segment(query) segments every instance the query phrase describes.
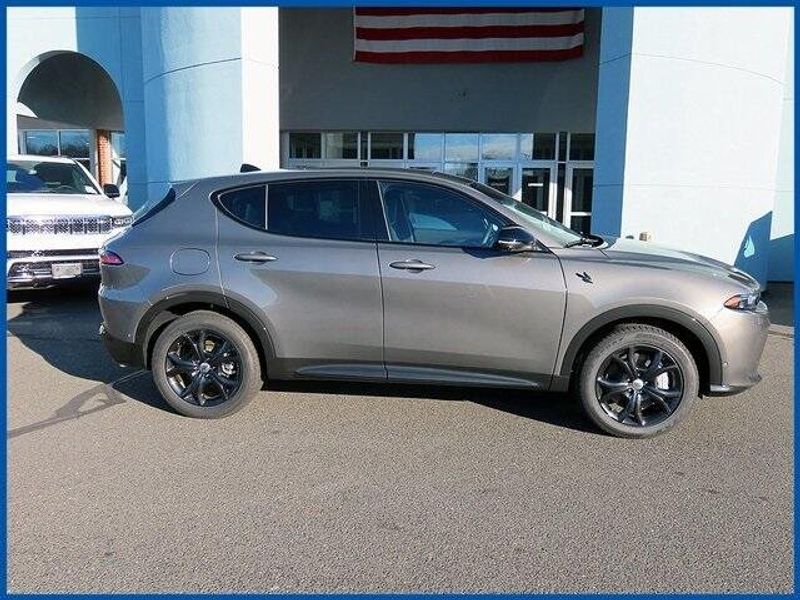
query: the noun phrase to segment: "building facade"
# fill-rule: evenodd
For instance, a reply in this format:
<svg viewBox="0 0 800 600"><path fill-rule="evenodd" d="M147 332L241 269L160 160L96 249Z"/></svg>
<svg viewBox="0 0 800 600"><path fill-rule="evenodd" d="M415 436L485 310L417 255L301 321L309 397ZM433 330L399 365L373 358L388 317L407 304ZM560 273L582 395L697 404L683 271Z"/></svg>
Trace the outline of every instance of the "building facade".
<svg viewBox="0 0 800 600"><path fill-rule="evenodd" d="M139 206L177 180L236 171L243 162L266 168L349 165L373 165L442 170L484 181L580 231L635 237L704 254L744 268L763 281L793 279L793 104L793 12L787 8L585 8L583 55L563 61L466 64L374 64L355 62L352 9L215 8L8 8L7 151L74 155L106 182L125 180L130 205Z"/></svg>

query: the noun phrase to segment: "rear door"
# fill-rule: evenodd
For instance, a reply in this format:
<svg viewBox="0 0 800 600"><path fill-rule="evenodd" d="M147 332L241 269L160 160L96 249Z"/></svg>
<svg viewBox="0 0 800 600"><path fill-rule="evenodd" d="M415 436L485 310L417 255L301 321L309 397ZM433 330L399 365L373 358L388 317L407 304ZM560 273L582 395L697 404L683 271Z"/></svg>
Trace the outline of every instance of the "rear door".
<svg viewBox="0 0 800 600"><path fill-rule="evenodd" d="M226 294L252 308L269 330L276 358L268 363L269 376L276 378L291 378L299 376L386 379L382 358L382 300L373 221L379 213L379 199L358 179L311 179L280 181L219 192L215 201L218 206L218 252L221 282Z"/></svg>
<svg viewBox="0 0 800 600"><path fill-rule="evenodd" d="M492 248L496 232L509 221L477 200L450 188L428 183L386 180L379 182L389 240L377 243L384 294L385 356L389 380L432 380L497 385L518 385L548 388L555 363L564 312L566 292L559 260L549 251L541 251L512 254Z"/></svg>

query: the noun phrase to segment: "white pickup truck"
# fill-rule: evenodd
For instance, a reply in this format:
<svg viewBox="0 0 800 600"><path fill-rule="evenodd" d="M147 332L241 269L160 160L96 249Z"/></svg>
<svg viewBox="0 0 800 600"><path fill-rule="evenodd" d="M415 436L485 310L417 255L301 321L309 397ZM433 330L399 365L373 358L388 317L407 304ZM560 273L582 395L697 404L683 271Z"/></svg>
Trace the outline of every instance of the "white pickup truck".
<svg viewBox="0 0 800 600"><path fill-rule="evenodd" d="M99 276L99 249L107 239L132 223L132 214L129 208L114 197L119 197L119 190L113 185L101 186L81 164L69 158L23 155L9 157L7 164L7 289L51 286L61 281Z"/></svg>

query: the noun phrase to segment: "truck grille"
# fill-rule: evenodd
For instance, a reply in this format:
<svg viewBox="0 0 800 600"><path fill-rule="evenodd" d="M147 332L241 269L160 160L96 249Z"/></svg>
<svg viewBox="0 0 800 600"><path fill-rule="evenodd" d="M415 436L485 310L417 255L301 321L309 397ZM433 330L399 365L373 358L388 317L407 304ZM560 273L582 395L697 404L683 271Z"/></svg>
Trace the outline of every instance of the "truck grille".
<svg viewBox="0 0 800 600"><path fill-rule="evenodd" d="M11 235L88 235L109 233L112 229L112 217L103 215L95 216L48 216L26 217L7 217L7 233Z"/></svg>

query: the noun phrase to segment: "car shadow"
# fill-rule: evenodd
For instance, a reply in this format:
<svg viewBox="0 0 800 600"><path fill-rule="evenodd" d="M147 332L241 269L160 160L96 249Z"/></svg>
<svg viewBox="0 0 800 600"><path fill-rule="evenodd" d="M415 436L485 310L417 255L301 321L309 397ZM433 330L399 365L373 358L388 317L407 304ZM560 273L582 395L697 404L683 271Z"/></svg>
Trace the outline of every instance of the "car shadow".
<svg viewBox="0 0 800 600"><path fill-rule="evenodd" d="M275 381L267 383L266 390L293 393L309 393L345 395L403 400L409 399L471 402L491 409L557 426L584 432L600 433L586 418L576 399L568 394L526 390L527 389L444 386L427 384L339 382L335 381Z"/></svg>
<svg viewBox="0 0 800 600"><path fill-rule="evenodd" d="M97 333L101 317L96 298L96 287L84 284L37 290L9 292L7 300L7 331L27 348L40 356L55 369L71 376L98 383L94 386L67 400L46 419L8 432L12 437L121 404L130 399L173 414L173 410L160 396L148 372L118 366L108 355ZM525 390L406 384L393 384L323 381L274 381L264 387L268 391L354 395L375 398L462 401L472 402L495 410L575 430L597 432L586 419L574 399L566 395ZM13 379L15 373L9 373L9 379Z"/></svg>

